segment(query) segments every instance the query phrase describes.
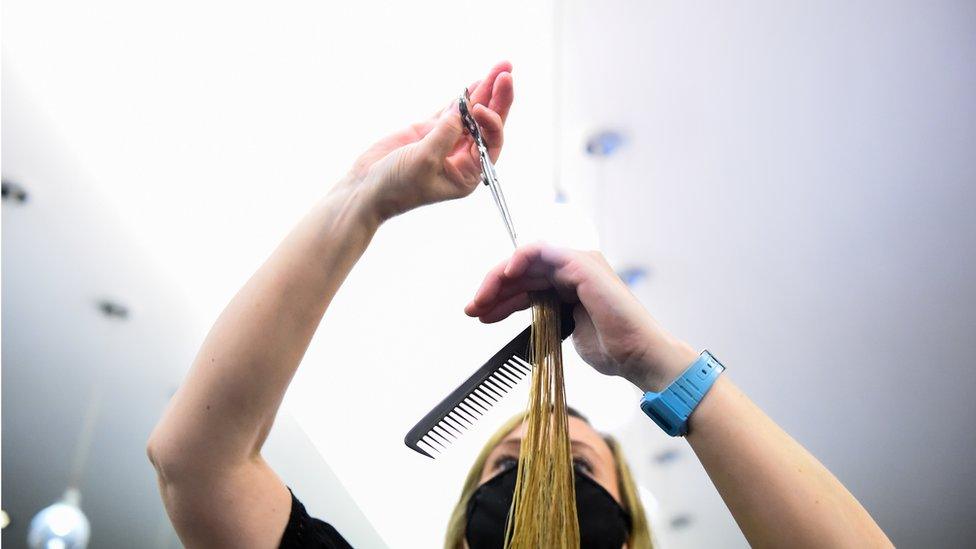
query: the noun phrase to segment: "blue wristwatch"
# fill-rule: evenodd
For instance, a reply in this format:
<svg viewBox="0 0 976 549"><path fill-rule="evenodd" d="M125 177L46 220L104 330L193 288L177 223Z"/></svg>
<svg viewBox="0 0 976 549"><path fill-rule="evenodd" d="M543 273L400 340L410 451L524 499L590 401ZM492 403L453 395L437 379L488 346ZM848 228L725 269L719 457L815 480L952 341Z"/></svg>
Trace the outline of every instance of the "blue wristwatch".
<svg viewBox="0 0 976 549"><path fill-rule="evenodd" d="M696 361L690 366L661 393L646 392L640 403L641 410L647 415L670 436L685 436L688 431L688 418L725 368L708 350L704 350Z"/></svg>

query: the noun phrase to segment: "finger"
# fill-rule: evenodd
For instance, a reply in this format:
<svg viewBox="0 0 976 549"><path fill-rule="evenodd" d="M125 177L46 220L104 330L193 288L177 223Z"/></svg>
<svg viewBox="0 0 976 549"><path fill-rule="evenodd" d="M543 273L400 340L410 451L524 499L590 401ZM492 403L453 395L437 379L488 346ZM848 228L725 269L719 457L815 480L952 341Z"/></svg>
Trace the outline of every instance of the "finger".
<svg viewBox="0 0 976 549"><path fill-rule="evenodd" d="M504 273L506 277L515 278L523 275L532 263L541 262L547 264L552 267L558 267L564 264L572 251L554 247L542 242L536 242L519 248L512 257Z"/></svg>
<svg viewBox="0 0 976 549"><path fill-rule="evenodd" d="M495 303L503 289L514 281L524 278L551 278L554 270L566 263L568 255L573 251L554 248L542 242L538 242L519 247L511 258L502 262L489 271L473 299L464 310L470 316L478 316Z"/></svg>
<svg viewBox="0 0 976 549"><path fill-rule="evenodd" d="M527 245L523 250L517 250L504 274L509 277L513 278L524 275L531 268L538 271L541 264L551 270L559 269L569 263L577 255L582 252L574 250L552 246L543 242Z"/></svg>
<svg viewBox="0 0 976 549"><path fill-rule="evenodd" d="M481 315L484 311L489 310L497 304L519 294L536 292L553 289L553 282L547 277L533 277L514 280L504 279L500 289L494 297L480 306Z"/></svg>
<svg viewBox="0 0 976 549"><path fill-rule="evenodd" d="M504 260L489 271L475 293L473 298L464 309L465 314L469 316L478 316L482 314L497 300L498 296L507 280L512 280L505 276L505 272L514 257L518 257L520 251L525 252L531 245L518 249L512 258Z"/></svg>
<svg viewBox="0 0 976 549"><path fill-rule="evenodd" d="M503 320L515 312L526 309L532 305L532 300L530 294L526 293L521 293L500 302L494 306L487 312L479 316L479 320L484 323L494 323Z"/></svg>
<svg viewBox="0 0 976 549"><path fill-rule="evenodd" d="M577 288L582 281L581 274L579 269L563 268L557 268L552 271L549 278L556 292L563 301L570 303L580 301L579 297L577 293Z"/></svg>
<svg viewBox="0 0 976 549"><path fill-rule="evenodd" d="M429 117L422 121L410 125L409 129L411 141L416 140L421 140L435 127L437 123L444 114L453 109L458 110L458 100L453 98L447 105L433 113Z"/></svg>
<svg viewBox="0 0 976 549"><path fill-rule="evenodd" d="M496 162L501 150L504 138L503 123L499 114L482 105L476 105L472 113L481 130L482 136L488 148L490 157L492 162Z"/></svg>
<svg viewBox="0 0 976 549"><path fill-rule="evenodd" d="M503 272L509 260L507 258L490 270L476 292L474 297L470 303L465 307L465 313L470 316L477 316L483 311L484 305L494 300L500 291L504 282Z"/></svg>
<svg viewBox="0 0 976 549"><path fill-rule="evenodd" d="M556 268L544 262L540 259L537 259L529 264L525 270L519 277L550 277Z"/></svg>
<svg viewBox="0 0 976 549"><path fill-rule="evenodd" d="M429 148L430 152L442 158L448 155L454 148L458 140L463 134L463 126L459 114L456 109L449 109L442 112L431 131L425 136L421 142L425 147Z"/></svg>
<svg viewBox="0 0 976 549"><path fill-rule="evenodd" d="M450 168L451 174L456 173L461 178L457 181L463 181L466 185L470 184L472 191L482 179L482 170L478 148L474 141L466 136L459 144L461 146L455 150L447 159L445 163L445 167Z"/></svg>
<svg viewBox="0 0 976 549"><path fill-rule="evenodd" d="M515 252L508 263L503 274L506 276L517 277L522 275L531 263L541 256L541 250L544 244L540 242L536 242L519 247Z"/></svg>
<svg viewBox="0 0 976 549"><path fill-rule="evenodd" d="M514 99L514 87L512 74L509 72L503 72L497 76L494 83L490 100L488 106L489 109L499 114L500 118L504 122L507 118L509 111Z"/></svg>
<svg viewBox="0 0 976 549"><path fill-rule="evenodd" d="M574 324L573 336L574 346L583 341L597 341L597 336L595 326L588 312L582 304L578 304L574 308L573 312Z"/></svg>
<svg viewBox="0 0 976 549"><path fill-rule="evenodd" d="M456 97L450 101L442 108L431 114L431 116L423 122L419 124L427 124L431 126L435 125L444 113L450 110L458 110L458 98Z"/></svg>
<svg viewBox="0 0 976 549"><path fill-rule="evenodd" d="M496 64L489 72L486 78L482 80L472 93L470 91L470 104L488 104L490 99L496 78L501 73L505 72L509 73L513 70L511 63L504 61Z"/></svg>
<svg viewBox="0 0 976 549"><path fill-rule="evenodd" d="M480 79L476 80L470 85L466 88L469 97L476 91L481 84L483 80Z"/></svg>

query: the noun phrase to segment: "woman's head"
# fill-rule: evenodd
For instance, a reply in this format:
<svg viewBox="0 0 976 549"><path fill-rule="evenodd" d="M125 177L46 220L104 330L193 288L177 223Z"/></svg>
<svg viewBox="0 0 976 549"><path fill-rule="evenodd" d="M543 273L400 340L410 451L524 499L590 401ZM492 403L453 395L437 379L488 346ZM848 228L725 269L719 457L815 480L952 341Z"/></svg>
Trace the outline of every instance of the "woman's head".
<svg viewBox="0 0 976 549"><path fill-rule="evenodd" d="M638 497L636 487L618 444L613 439L594 430L583 416L574 410L569 409L569 435L573 457L574 468L579 475L584 475L604 489L630 516L630 533L627 540L627 549L645 549L651 547L650 535L643 508ZM519 414L508 421L489 439L470 469L464 484L460 498L450 518L445 545L446 549L462 549L464 545L468 505L472 495L481 485L503 473L516 470L521 440L525 433L525 414Z"/></svg>

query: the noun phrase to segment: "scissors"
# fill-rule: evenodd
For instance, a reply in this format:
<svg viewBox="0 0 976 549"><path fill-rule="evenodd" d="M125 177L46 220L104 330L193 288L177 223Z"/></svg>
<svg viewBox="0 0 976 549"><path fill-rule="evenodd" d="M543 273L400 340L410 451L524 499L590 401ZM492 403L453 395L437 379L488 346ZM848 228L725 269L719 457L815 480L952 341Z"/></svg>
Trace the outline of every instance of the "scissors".
<svg viewBox="0 0 976 549"><path fill-rule="evenodd" d="M470 98L466 88L459 98L459 109L462 121L466 129L472 136L478 149L482 171L481 179L490 189L496 204L500 212L514 246L518 247L517 237L509 210L502 191L479 126L469 110L468 105Z"/></svg>

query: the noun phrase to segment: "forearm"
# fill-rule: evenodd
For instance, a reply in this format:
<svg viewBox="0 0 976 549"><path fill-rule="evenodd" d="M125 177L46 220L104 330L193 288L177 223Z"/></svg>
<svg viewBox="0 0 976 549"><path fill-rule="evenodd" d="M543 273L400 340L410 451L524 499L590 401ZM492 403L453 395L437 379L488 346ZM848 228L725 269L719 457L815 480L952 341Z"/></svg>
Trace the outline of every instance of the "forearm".
<svg viewBox="0 0 976 549"><path fill-rule="evenodd" d="M834 476L741 393L723 373L691 414L688 440L750 543L755 546L890 546L890 542L859 503ZM588 363L602 373L623 377L644 391L661 392L698 359L698 352L665 331L640 304L600 254L535 244L519 248L511 258L490 271L465 312L493 323L530 304L528 292L552 287L562 296L575 296L583 307L574 311L576 326L573 336L575 348Z"/></svg>
<svg viewBox="0 0 976 549"><path fill-rule="evenodd" d="M328 305L349 272L366 248L380 222L369 209L363 184L347 178L330 191L298 224L231 301L217 320L205 340L186 379L175 395L150 439L150 455L159 458L161 453L170 460L185 456L182 466L206 469L221 468L256 456L269 430L284 394Z"/></svg>
<svg viewBox="0 0 976 549"><path fill-rule="evenodd" d="M690 418L688 440L750 544L757 547L871 547L891 545L884 533L855 498L822 464L769 418L723 374L708 392Z"/></svg>

